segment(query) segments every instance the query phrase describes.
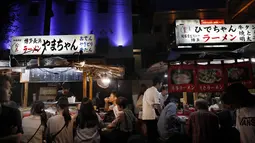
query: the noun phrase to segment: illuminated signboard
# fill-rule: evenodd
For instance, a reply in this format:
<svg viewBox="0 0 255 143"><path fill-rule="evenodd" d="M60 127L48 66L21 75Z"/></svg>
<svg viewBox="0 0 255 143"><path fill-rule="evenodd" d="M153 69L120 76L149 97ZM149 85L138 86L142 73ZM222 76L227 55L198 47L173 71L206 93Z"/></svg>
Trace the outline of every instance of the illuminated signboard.
<svg viewBox="0 0 255 143"><path fill-rule="evenodd" d="M203 25L207 25L210 24L208 25L213 24L225 24L225 23L224 19L202 19L204 20L200 20L200 24Z"/></svg>
<svg viewBox="0 0 255 143"><path fill-rule="evenodd" d="M83 54L86 54L95 53L95 36L93 35L55 35L53 36L21 36L13 37L12 40L10 52L11 55L71 55L76 53L80 53L81 50Z"/></svg>
<svg viewBox="0 0 255 143"><path fill-rule="evenodd" d="M234 43L251 42L255 42L255 24L223 24L221 25L180 25L176 27L176 40L177 44L196 44L215 43Z"/></svg>

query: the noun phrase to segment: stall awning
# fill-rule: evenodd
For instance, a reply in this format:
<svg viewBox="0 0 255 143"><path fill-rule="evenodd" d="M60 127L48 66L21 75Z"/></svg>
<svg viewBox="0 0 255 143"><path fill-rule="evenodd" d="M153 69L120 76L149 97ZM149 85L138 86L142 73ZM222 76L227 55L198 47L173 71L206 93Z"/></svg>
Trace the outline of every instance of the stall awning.
<svg viewBox="0 0 255 143"><path fill-rule="evenodd" d="M170 53L167 60L170 61L182 61L199 60L205 60L222 59L234 59L245 58L241 53L231 52L199 52L192 52L174 51L170 51Z"/></svg>

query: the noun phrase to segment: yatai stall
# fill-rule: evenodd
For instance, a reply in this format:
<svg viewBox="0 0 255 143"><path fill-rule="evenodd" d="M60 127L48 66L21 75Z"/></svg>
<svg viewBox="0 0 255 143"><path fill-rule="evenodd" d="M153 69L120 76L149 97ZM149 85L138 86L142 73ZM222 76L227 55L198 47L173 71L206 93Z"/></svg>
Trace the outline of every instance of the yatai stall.
<svg viewBox="0 0 255 143"><path fill-rule="evenodd" d="M54 99L58 91L58 83L69 82L73 85L80 84L80 89L82 89L82 97L88 96L88 97L92 98L92 93L93 79L95 80L101 77L104 79L107 78L112 78L121 77L124 73L124 69L120 67L114 67L102 65L91 65L88 63L86 63L86 59L83 55L88 55L93 56L95 53L95 35L58 35L56 36L23 36L13 37L12 40L11 54L12 66L16 66L23 65L27 67L24 73L22 73L20 81L24 84L24 98L23 106L22 110L27 111L30 109L25 107L27 107L29 99L38 100L49 101L50 99ZM79 102L72 101L72 105L80 104ZM55 102L44 102L49 105L57 103ZM68 60L63 57L72 57L72 60ZM89 97L87 91L87 87L89 84ZM35 91L35 93L30 94L29 90ZM31 86L36 83L39 86ZM29 86L32 87L30 90Z"/></svg>
<svg viewBox="0 0 255 143"><path fill-rule="evenodd" d="M188 46L193 49L184 50L176 49L171 52L168 59L169 63L168 77L169 87L169 93L183 93L183 98L181 98L183 104L193 104L194 101L200 97L210 100L211 96L216 97L221 95L225 87L237 82L241 82L249 89L253 88L252 71L251 57L245 56L239 53L231 51L231 44L236 43L236 45L245 44L255 42L255 24L227 24L215 25L180 25L176 27L176 42L178 46L182 45L183 47ZM223 47L225 51L218 50ZM199 50L194 48L204 47ZM225 50L227 46L230 50Z"/></svg>

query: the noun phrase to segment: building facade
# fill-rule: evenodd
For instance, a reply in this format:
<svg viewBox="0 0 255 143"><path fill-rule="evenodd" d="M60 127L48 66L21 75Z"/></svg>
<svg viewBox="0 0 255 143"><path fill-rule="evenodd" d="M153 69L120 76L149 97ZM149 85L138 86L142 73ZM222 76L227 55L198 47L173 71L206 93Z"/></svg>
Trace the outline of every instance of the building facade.
<svg viewBox="0 0 255 143"><path fill-rule="evenodd" d="M46 10L50 11L51 17L50 19L49 32L50 35L63 35L86 34L94 34L97 39L97 43L96 47L97 51L96 55L103 56L107 58L132 58L133 41L132 36L132 19L131 0L71 0L73 1L65 0L48 0L52 2L51 11L46 6L46 0L32 0L25 3L20 4L19 9L16 13L20 15L17 21L12 24L18 27L14 32L10 33L10 38L13 36L25 36L44 35L45 15ZM0 43L2 48L8 49L11 44L5 41Z"/></svg>

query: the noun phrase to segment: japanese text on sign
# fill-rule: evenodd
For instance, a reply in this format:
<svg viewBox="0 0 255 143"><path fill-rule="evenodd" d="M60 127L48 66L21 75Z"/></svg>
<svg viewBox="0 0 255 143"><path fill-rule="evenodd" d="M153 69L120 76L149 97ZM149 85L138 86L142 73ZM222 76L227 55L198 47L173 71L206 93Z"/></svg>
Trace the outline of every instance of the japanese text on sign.
<svg viewBox="0 0 255 143"><path fill-rule="evenodd" d="M176 85L172 84L170 90L170 92L185 92L189 91L190 92L194 91L195 87L194 85Z"/></svg>
<svg viewBox="0 0 255 143"><path fill-rule="evenodd" d="M200 92L217 91L221 91L224 90L224 85L222 84L207 84L209 85L203 84L205 85L199 85L199 87L198 87Z"/></svg>
<svg viewBox="0 0 255 143"><path fill-rule="evenodd" d="M176 34L177 44L186 44L205 43L219 43L248 42L255 42L255 24L223 24L221 25L180 25L176 27Z"/></svg>
<svg viewBox="0 0 255 143"><path fill-rule="evenodd" d="M14 37L12 38L11 51L11 55L71 55L75 53L80 53L82 50L82 53L86 54L91 53L95 53L95 36L93 35L59 35L55 36L24 36Z"/></svg>

